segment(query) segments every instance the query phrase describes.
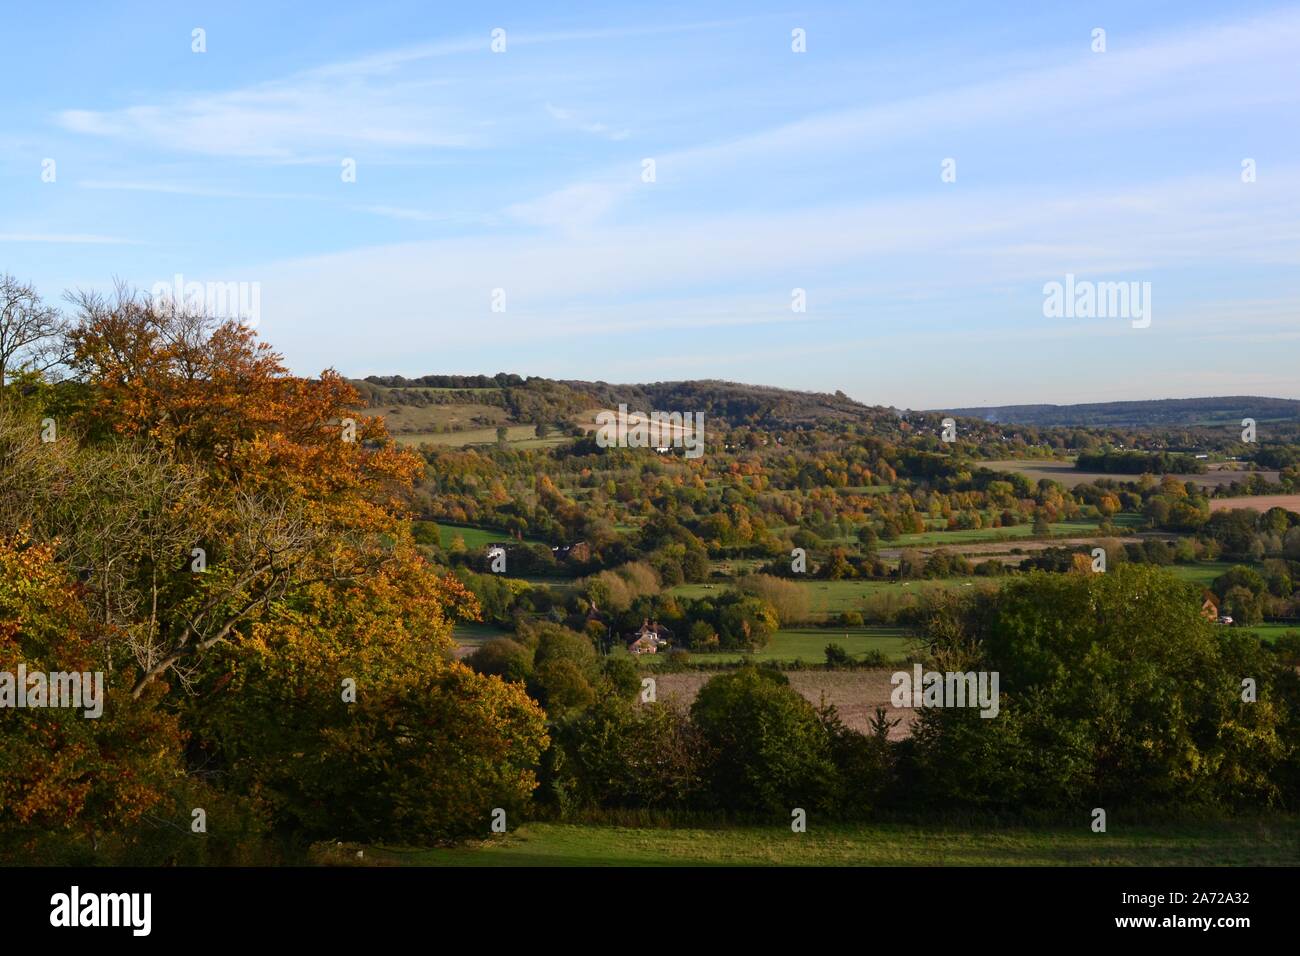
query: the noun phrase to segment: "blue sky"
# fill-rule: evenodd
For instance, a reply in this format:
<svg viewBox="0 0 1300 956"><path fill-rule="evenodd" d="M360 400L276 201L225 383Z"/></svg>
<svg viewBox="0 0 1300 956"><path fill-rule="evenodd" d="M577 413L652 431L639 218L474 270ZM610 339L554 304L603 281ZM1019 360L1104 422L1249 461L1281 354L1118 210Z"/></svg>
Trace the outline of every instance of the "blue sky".
<svg viewBox="0 0 1300 956"><path fill-rule="evenodd" d="M624 382L706 377L846 393L865 402L920 408L1233 394L1300 395L1300 6L1242 2L809 4L522 4L244 3L15 5L6 11L0 77L0 269L36 282L47 298L124 279L147 291L160 280L260 283L260 332L304 375L332 366L347 374L499 371ZM1151 282L1151 320L1045 318L1043 285L1069 274L1092 281ZM206 30L206 53L191 52L193 29ZM806 31L806 53L791 51L793 29ZM806 290L806 312L791 311L793 289ZM1242 160L1255 160L1256 182L1242 182ZM1094 28L1105 29L1106 52L1092 52ZM491 51L493 29L505 29L505 52ZM941 181L941 163L956 160L956 181ZM493 289L505 290L505 312L492 312ZM355 160L356 182L343 182L343 160ZM54 182L41 181L44 160L55 160ZM654 159L655 182L643 182L643 160Z"/></svg>

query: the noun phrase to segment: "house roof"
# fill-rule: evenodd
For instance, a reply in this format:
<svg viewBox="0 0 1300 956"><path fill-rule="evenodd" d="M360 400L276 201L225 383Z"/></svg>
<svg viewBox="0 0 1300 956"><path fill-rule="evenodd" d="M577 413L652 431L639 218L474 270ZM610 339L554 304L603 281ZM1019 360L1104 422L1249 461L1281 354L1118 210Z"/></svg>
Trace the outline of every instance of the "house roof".
<svg viewBox="0 0 1300 956"><path fill-rule="evenodd" d="M626 639L630 647L641 641L649 641L653 640L656 644L661 643L667 643L672 634L671 630L657 623L650 623L646 622Z"/></svg>
<svg viewBox="0 0 1300 956"><path fill-rule="evenodd" d="M644 623L633 635L637 637L654 635L661 636L672 636L672 631L666 627L657 623Z"/></svg>

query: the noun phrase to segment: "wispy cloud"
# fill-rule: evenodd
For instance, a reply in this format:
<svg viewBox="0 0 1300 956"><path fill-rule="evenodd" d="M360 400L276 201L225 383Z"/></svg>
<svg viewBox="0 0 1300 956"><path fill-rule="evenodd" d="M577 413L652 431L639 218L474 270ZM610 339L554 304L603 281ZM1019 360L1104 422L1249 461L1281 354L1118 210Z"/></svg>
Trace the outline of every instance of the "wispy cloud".
<svg viewBox="0 0 1300 956"><path fill-rule="evenodd" d="M92 234L34 233L0 233L0 242L17 243L85 244L96 245L140 245L140 241L118 237Z"/></svg>
<svg viewBox="0 0 1300 956"><path fill-rule="evenodd" d="M90 136L135 140L174 151L282 162L300 161L305 154L370 148L378 151L476 148L488 144L486 117L497 115L509 98L499 94L502 78L493 74L505 70L510 61L491 52L490 36L462 37L372 54L228 91L185 95L113 110L64 109L54 119L65 130ZM714 21L543 33L507 34L508 47L537 47L716 29L739 21ZM458 56L461 68L449 77L415 71L428 60ZM584 131L621 140L627 131L590 121L577 124Z"/></svg>
<svg viewBox="0 0 1300 956"><path fill-rule="evenodd" d="M1084 129L1112 130L1118 117L1131 126L1174 114L1203 115L1211 109L1231 116L1247 101L1300 104L1300 9L1286 9L1246 20L1195 27L1171 36L1148 37L1132 46L1096 56L1081 44L1079 51L1042 57L1055 65L1021 69L1003 78L850 109L816 113L744 135L655 154L657 180L665 185L700 188L711 182L727 182L738 170L761 171L773 178L798 168L810 156L860 158L909 140L1031 123L1068 124L1076 131ZM608 213L643 189L633 166L606 168L517 207L550 211L552 223L570 228L591 224L598 194L601 213ZM567 205L573 212L567 220L562 214Z"/></svg>
<svg viewBox="0 0 1300 956"><path fill-rule="evenodd" d="M310 202L336 205L351 211L393 219L417 222L461 222L478 221L470 217L446 215L408 207L380 204L358 204L346 202L337 195L237 190L191 184L139 181L107 181L85 180L77 183L77 187L94 190L149 193L212 198L245 200L250 202L277 201Z"/></svg>
<svg viewBox="0 0 1300 956"><path fill-rule="evenodd" d="M317 194L266 192L227 189L193 184L158 182L83 180L75 184L80 188L107 191L140 192L215 198L258 200L271 200L318 201L332 198Z"/></svg>
<svg viewBox="0 0 1300 956"><path fill-rule="evenodd" d="M885 337L918 345L928 332L947 342L964 324L973 343L1001 331L1024 342L1037 335L1068 339L1081 329L1044 325L1041 284L1069 272L1096 279L1154 276L1161 329L1179 328L1184 340L1197 329L1179 326L1175 318L1196 296L1195 271L1233 261L1245 269L1259 263L1261 242L1278 262L1300 253L1300 170L1274 171L1264 192L1259 184L1183 178L1120 191L1097 189L1063 198L1032 191L990 191L951 198L900 199L751 215L696 215L567 234L444 239L369 248L269 265L264 269L267 312L279 318L267 328L309 353L324 346L315 317L332 309L345 314L379 310L398 339L430 336L459 349L476 341L489 320L497 338L537 343L634 333L646 354L664 355L660 337L672 329L779 327L785 333L817 325L844 347L843 330L825 331L828 323L871 324L875 341ZM791 291L798 286L808 291L808 313L791 312ZM330 348L351 352L362 346L340 328ZM490 294L504 288L509 309L490 314ZM860 279L855 288L837 279L847 273ZM1242 332L1252 313L1233 316Z"/></svg>
<svg viewBox="0 0 1300 956"><path fill-rule="evenodd" d="M425 222L448 221L451 217L441 216L422 210L380 205L352 205L347 208L356 211L401 220Z"/></svg>
<svg viewBox="0 0 1300 956"><path fill-rule="evenodd" d="M626 129L614 129L601 122L587 122L580 118L576 111L569 109L557 107L548 102L545 106L546 112L562 126L582 132L604 137L612 141L622 141L628 139L630 135L630 131Z"/></svg>

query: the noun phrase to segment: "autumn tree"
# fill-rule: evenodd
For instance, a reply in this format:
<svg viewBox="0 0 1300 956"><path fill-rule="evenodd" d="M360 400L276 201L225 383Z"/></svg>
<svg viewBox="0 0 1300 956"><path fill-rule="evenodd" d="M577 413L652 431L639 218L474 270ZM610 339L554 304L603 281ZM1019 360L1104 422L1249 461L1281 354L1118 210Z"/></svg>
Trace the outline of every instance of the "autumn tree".
<svg viewBox="0 0 1300 956"><path fill-rule="evenodd" d="M8 679L0 689L0 698L10 697L0 715L0 851L14 852L37 844L43 834L59 834L93 844L107 834L136 827L165 800L181 771L182 736L175 717L156 707L157 694L140 701L131 699L84 608L81 591L56 560L54 549L19 534L0 538L0 675ZM32 688L15 686L22 667L27 674L58 672L104 676L103 695L92 707L83 682L82 708L46 705L17 708L14 696Z"/></svg>
<svg viewBox="0 0 1300 956"><path fill-rule="evenodd" d="M217 321L119 288L113 298L86 292L73 297L78 312L67 334L70 367L81 390L69 405L69 425L94 445L123 440L166 456L179 469L190 469L202 476L202 504L188 512L191 544L204 550L206 573L192 573L191 548L176 554L173 573L186 581L169 617L158 621L139 651L142 672L133 693L222 641L241 639L276 600L284 600L316 581L347 582L387 561L391 540L410 533L401 515L401 495L421 466L417 458L388 442L381 419L358 415L361 399L349 383L331 371L312 381L290 375L277 354L239 323Z"/></svg>
<svg viewBox="0 0 1300 956"><path fill-rule="evenodd" d="M344 833L360 838L437 839L484 830L492 806L523 808L535 787L534 768L547 743L542 712L521 687L475 673L451 659L453 620L478 618L478 601L458 580L429 564L414 543L404 504L422 462L390 441L379 418L364 416L354 387L331 370L312 380L293 376L250 329L150 302L121 287L111 298L87 292L73 297L76 314L66 333L69 380L0 401L0 533L17 534L27 526L43 560L59 573L75 631L96 636L77 652L109 671L117 712L146 719L113 757L144 762L124 777L139 793L107 790L100 826L122 828L196 784L212 781L287 832L304 836ZM41 778L17 773L12 777L33 792L0 791L0 828L9 809L39 827L60 827L89 813L96 790L72 781L43 816L31 809ZM24 731L23 745L5 751L33 761L27 748L46 748L48 766L91 767L73 737ZM58 424L54 441L41 432L45 417ZM189 773L176 763L183 747ZM170 772L170 786L151 783Z"/></svg>

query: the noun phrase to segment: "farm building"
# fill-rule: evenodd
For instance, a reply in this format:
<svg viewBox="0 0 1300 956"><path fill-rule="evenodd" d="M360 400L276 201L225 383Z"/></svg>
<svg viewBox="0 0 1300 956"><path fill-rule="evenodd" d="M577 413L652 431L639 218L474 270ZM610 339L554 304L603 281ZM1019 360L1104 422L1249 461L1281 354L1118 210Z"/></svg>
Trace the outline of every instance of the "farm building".
<svg viewBox="0 0 1300 956"><path fill-rule="evenodd" d="M643 624L639 630L630 636L627 647L630 653L638 656L645 653L653 654L657 652L660 647L667 646L671 643L672 632L667 628L654 622L643 620Z"/></svg>

